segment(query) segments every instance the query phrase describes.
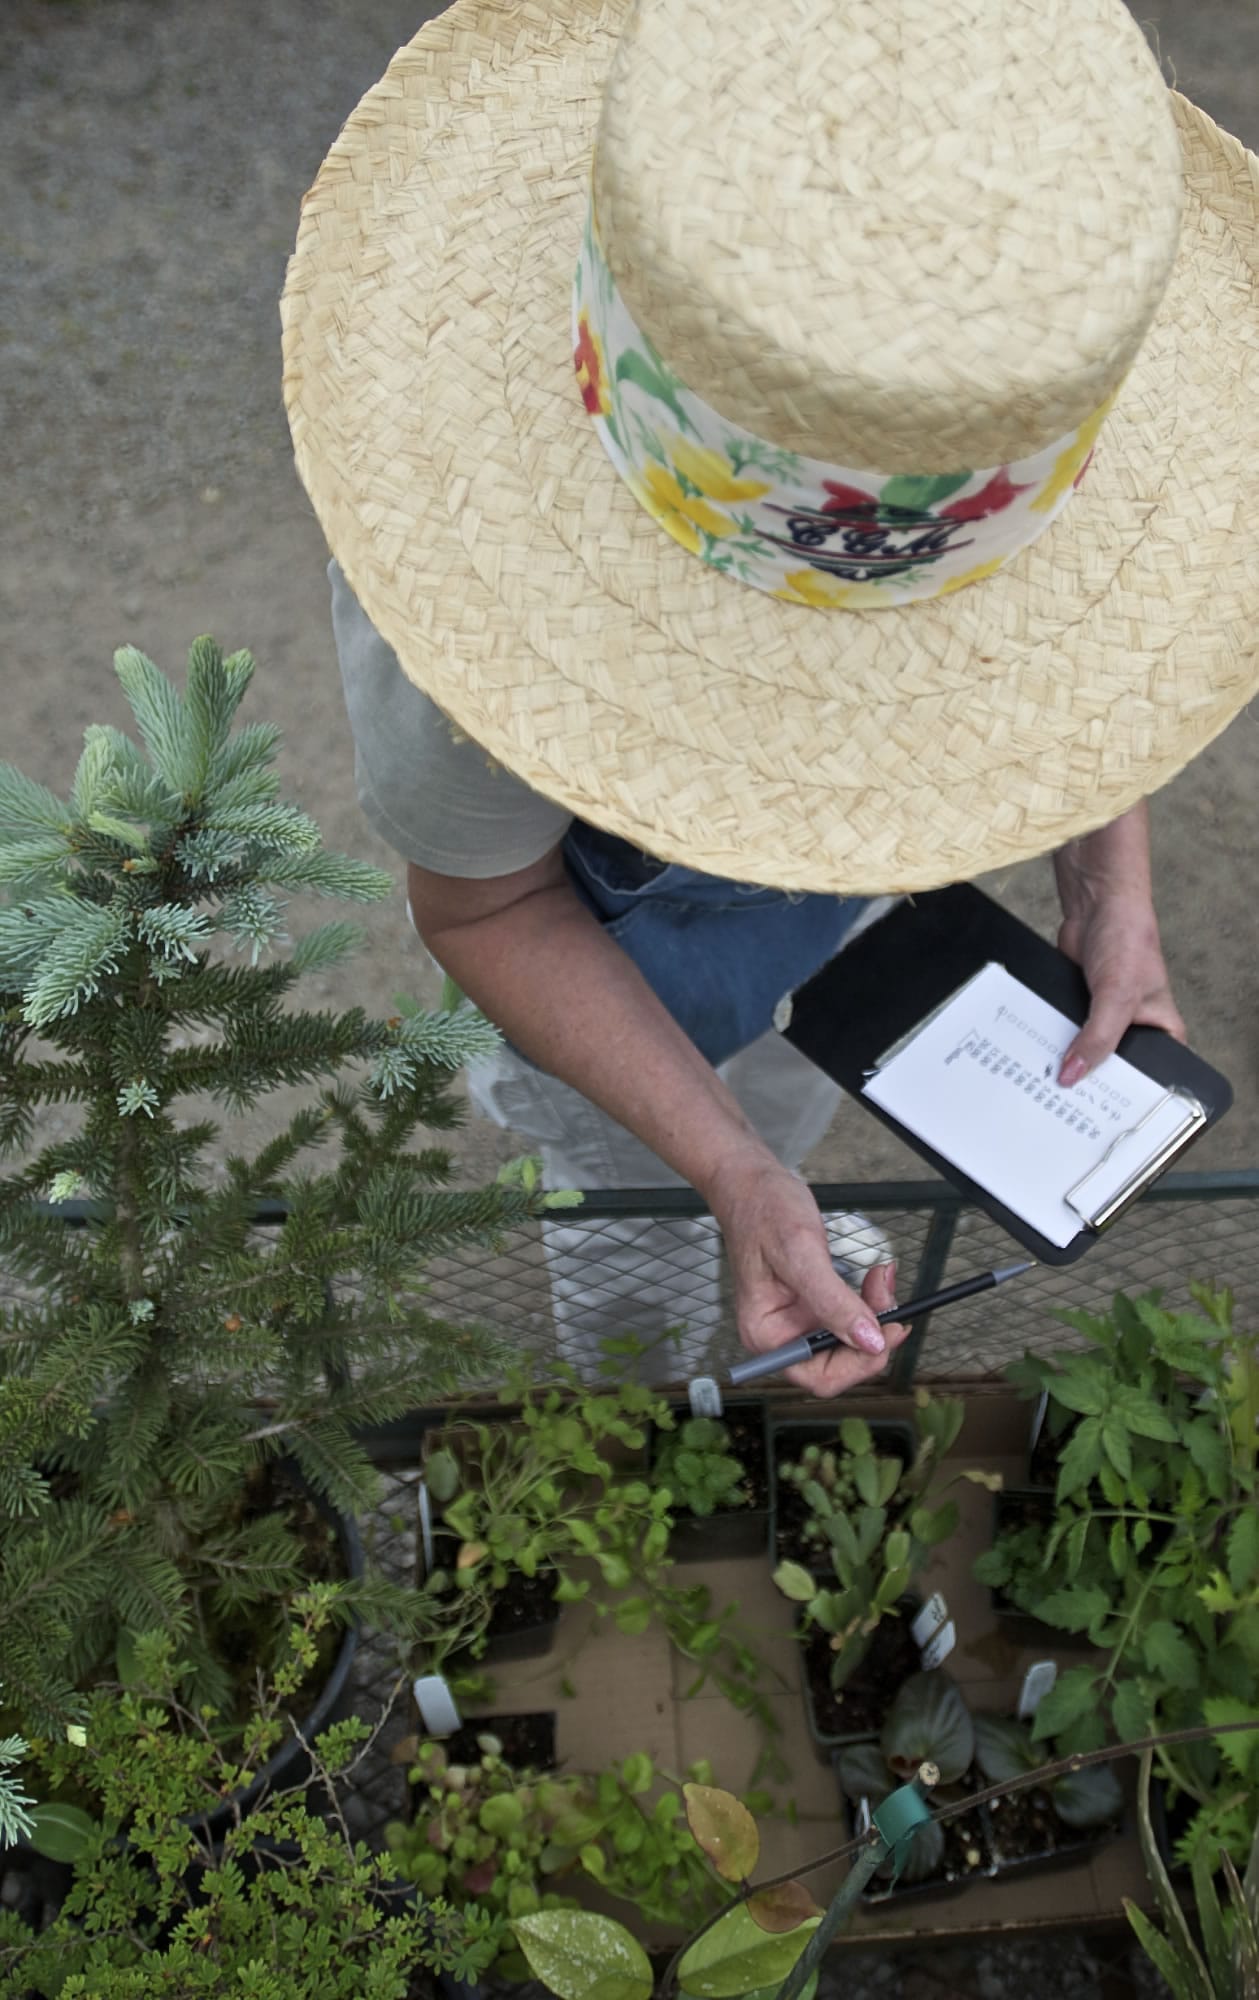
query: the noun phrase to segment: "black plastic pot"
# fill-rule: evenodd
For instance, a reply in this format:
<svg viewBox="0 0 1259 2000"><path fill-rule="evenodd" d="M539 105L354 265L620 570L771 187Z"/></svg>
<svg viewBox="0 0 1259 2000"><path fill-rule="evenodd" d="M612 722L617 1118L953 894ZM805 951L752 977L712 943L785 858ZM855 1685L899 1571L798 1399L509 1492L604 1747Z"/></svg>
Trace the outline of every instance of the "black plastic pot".
<svg viewBox="0 0 1259 2000"><path fill-rule="evenodd" d="M1053 1849L1037 1854L1004 1856L1001 1851L1002 1817L1003 1801L997 1801L981 1809L986 1823L994 1864L993 1872L998 1877L1050 1871L1073 1866L1087 1859L1121 1834L1124 1829L1122 1820L1094 1829L1073 1829L1061 1821L1055 1821L1060 1834ZM1053 1806L1046 1801L1050 1813ZM1026 1796L1019 1792L1014 1798Z"/></svg>
<svg viewBox="0 0 1259 2000"><path fill-rule="evenodd" d="M505 1618L496 1607L491 1613L480 1650L475 1652L470 1646L461 1647L449 1655L451 1663L472 1664L488 1666L542 1657L550 1650L561 1608L554 1595L556 1579L549 1575L524 1582L534 1584L531 1594L533 1601L527 1616ZM454 1538L443 1532L439 1522L435 1527L434 1542L437 1569L448 1569L452 1564L442 1556L443 1544L450 1544Z"/></svg>
<svg viewBox="0 0 1259 2000"><path fill-rule="evenodd" d="M776 1566L787 1553L779 1548L779 1486L777 1470L780 1461L793 1461L801 1450L814 1443L841 1447L839 1439L839 1418L829 1422L805 1419L774 1422L771 1417L767 1427L767 1451L769 1466L769 1506L768 1545L771 1565ZM911 1464L916 1450L916 1441L911 1425L895 1420L874 1420L869 1423L876 1453L899 1456L903 1465ZM789 1557L818 1575L829 1574L831 1566L825 1550L804 1557L795 1553Z"/></svg>
<svg viewBox="0 0 1259 2000"><path fill-rule="evenodd" d="M909 1631L910 1622L921 1606L921 1598L908 1595L899 1601L897 1618L885 1617L872 1639L870 1651L846 1684L850 1693L872 1693L879 1705L881 1719L872 1725L835 1732L828 1730L819 1718L808 1668L808 1635L810 1628L802 1606L797 1616L796 1631L800 1645L801 1681L810 1738L817 1758L825 1764L833 1762L838 1751L857 1743L870 1741L878 1735L882 1715L906 1674L918 1671L921 1664L919 1651ZM885 1649L890 1640L899 1644L903 1636L909 1643L897 1663L888 1663Z"/></svg>
<svg viewBox="0 0 1259 2000"><path fill-rule="evenodd" d="M960 1875L939 1874L916 1881L906 1881L903 1877L895 1882L875 1876L861 1893L860 1900L864 1905L873 1906L908 1901L918 1897L960 1894L972 1885L992 1878L996 1871L987 1826L981 1809L976 1808L974 1833L981 1858L980 1866ZM855 1838L858 1832L856 1801L850 1802L841 1789L841 1806L846 1838Z"/></svg>
<svg viewBox="0 0 1259 2000"><path fill-rule="evenodd" d="M749 1505L719 1510L708 1516L697 1516L681 1506L674 1509L674 1525L669 1544L670 1558L679 1562L730 1560L760 1555L766 1547L769 1521L770 1459L766 1407L761 1401L728 1402L722 1418L755 1418L763 1455L766 1502L760 1507ZM688 1403L678 1402L670 1405L679 1424L689 1419L692 1414ZM647 1444L649 1477L655 1460L656 1440L661 1434L653 1428Z"/></svg>

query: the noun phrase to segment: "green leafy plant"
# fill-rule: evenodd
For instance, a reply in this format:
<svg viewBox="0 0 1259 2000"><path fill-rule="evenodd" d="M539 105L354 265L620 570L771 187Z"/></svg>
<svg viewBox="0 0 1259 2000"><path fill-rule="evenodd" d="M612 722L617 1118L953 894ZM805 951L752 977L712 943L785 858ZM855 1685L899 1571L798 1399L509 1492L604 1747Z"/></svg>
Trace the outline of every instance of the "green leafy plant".
<svg viewBox="0 0 1259 2000"><path fill-rule="evenodd" d="M668 1491L674 1503L700 1518L708 1518L718 1511L747 1506L751 1497L743 1467L735 1453L729 1430L720 1419L702 1416L685 1418L675 1431L665 1431L658 1437L652 1471L653 1484Z"/></svg>
<svg viewBox="0 0 1259 2000"><path fill-rule="evenodd" d="M412 1138L456 1123L451 1073L497 1038L471 1008L430 1015L410 1006L388 1022L289 1007L298 977L339 963L358 940L351 924L327 923L280 951L287 891L375 901L391 887L385 874L322 849L314 821L278 797L273 727L234 724L254 663L202 639L193 644L183 693L131 647L115 659L144 747L112 728L90 728L67 801L8 766L0 768L0 877L15 899L0 911L0 1149L26 1152L40 1106L69 1106L75 1127L24 1158L0 1184L0 1250L13 1290L0 1309L0 1671L19 1724L51 1728L76 1711L76 1691L110 1669L133 1633L162 1624L176 1636L192 1694L226 1711L239 1635L264 1662L283 1635L283 1600L328 1562L327 1535L305 1505L278 1505L277 1460L291 1460L308 1486L345 1513L363 1508L376 1481L354 1431L412 1407L418 1384L438 1393L493 1371L498 1353L485 1338L438 1321L423 1296L427 1260L533 1214L547 1198L519 1186L453 1191L447 1153ZM220 1170L204 1157L219 1128L200 1113L207 1098L240 1112L277 1086L314 1082L318 1092L253 1154L231 1153Z"/></svg>
<svg viewBox="0 0 1259 2000"><path fill-rule="evenodd" d="M1045 1533L1026 1528L999 1540L975 1565L978 1578L1005 1591L1013 1603L1063 1631L1084 1634L1103 1658L1068 1670L1037 1710L1033 1733L1075 1751L1188 1726L1242 1720L1259 1709L1259 1345L1235 1327L1232 1294L1195 1286L1196 1312L1169 1313L1154 1295L1134 1300L1120 1293L1105 1315L1064 1314L1089 1343L1082 1351L1050 1357L1027 1356L1010 1372L1028 1395L1043 1392L1073 1420L1060 1461L1052 1524ZM1181 1846L1188 1856L1201 1836L1244 1867L1255 1822L1259 1755L1251 1739L1238 1734L1159 1753L1158 1770L1198 1810Z"/></svg>
<svg viewBox="0 0 1259 2000"><path fill-rule="evenodd" d="M718 1893L729 1898L737 1885L742 1897L728 1913L711 1922L677 1957L678 1991L699 2000L773 1992L796 1963L818 1925L820 1913L804 1886L794 1880L755 1892L749 1882L758 1862L760 1842L756 1821L747 1804L726 1791L697 1780L683 1785L688 1850L707 1857L707 1877ZM596 2000L613 1992L619 2000L650 2000L654 1987L650 1962L625 1927L606 1917L581 1910L555 1910L516 1918L511 1927L533 1975L563 2000Z"/></svg>
<svg viewBox="0 0 1259 2000"><path fill-rule="evenodd" d="M591 1881L611 1896L630 1902L642 1917L667 1924L692 1925L716 1905L722 1879L710 1870L685 1815L683 1798L648 1755L640 1752L599 1774L550 1774L514 1769L504 1760L500 1741L489 1730L478 1739L480 1755L476 1763L453 1763L438 1742L422 1743L410 1776L419 1793L413 1821L391 1823L386 1838L395 1867L425 1895L440 1895L458 1907L470 1904L509 1919L580 1907L572 1891ZM495 1969L507 1976L524 1974L516 1948L506 1939ZM711 1775L706 1766L695 1766L683 1789L689 1799L699 1780Z"/></svg>
<svg viewBox="0 0 1259 2000"><path fill-rule="evenodd" d="M516 1371L498 1393L505 1410L503 1421L459 1421L425 1438L424 1467L429 1493L440 1509L439 1526L455 1543L452 1565L433 1574L433 1588L485 1592L489 1603L514 1574L551 1578L559 1602L577 1602L591 1594L596 1576L614 1593L659 1572L667 1549L670 1522L667 1493L656 1492L633 1471L633 1461L645 1445L646 1427L664 1407L649 1388L632 1382L586 1390L573 1377L539 1385Z"/></svg>
<svg viewBox="0 0 1259 2000"><path fill-rule="evenodd" d="M1122 1790L1112 1765L1106 1763L1065 1772L1046 1785L1046 1794L1055 1815L1069 1828L1080 1830L1098 1828L1116 1822L1122 1813ZM974 1714L975 1759L986 1780L993 1785L1037 1769L1044 1762L1028 1724L1011 1717L986 1713Z"/></svg>
<svg viewBox="0 0 1259 2000"><path fill-rule="evenodd" d="M242 1770L263 1760L284 1730L283 1714L302 1681L328 1610L314 1595L300 1602L286 1655L246 1727L240 1761L228 1758L208 1718L184 1705L176 1692L185 1675L166 1634L143 1635L136 1648L147 1691L99 1692L90 1698L78 1742L38 1750L41 1777L54 1793L69 1786L92 1806L65 1809L59 1858L73 1862L73 1880L59 1912L37 1933L10 1910L0 1911L0 2000L59 1995L64 2000L224 2000L246 1993L263 2000L407 2000L421 1970L475 1978L496 1956L501 1928L490 1914L400 1893L387 1864L350 1837L338 1805L339 1789L349 1783L370 1732L358 1719L338 1724L311 1747L322 1813L308 1809L305 1787L277 1793L244 1817L237 1812L217 1845L200 1830L205 1809L238 1786Z"/></svg>
<svg viewBox="0 0 1259 2000"><path fill-rule="evenodd" d="M852 1416L839 1421L837 1447L810 1446L797 1462L778 1467L778 1478L796 1487L810 1514L805 1536L828 1555L836 1583L824 1583L802 1564L788 1560L777 1565L773 1579L783 1594L803 1606L806 1620L831 1635L831 1687L838 1693L861 1665L883 1618L898 1615L897 1606L930 1561L934 1550L955 1531L959 1517L956 1502L944 1496L954 1480L943 1480L940 1464L960 1432L963 1408L959 1399L937 1399L921 1388L915 1395L916 1450L910 1463L878 1450L868 1423ZM995 1488L1000 1476L968 1468L955 1476Z"/></svg>
<svg viewBox="0 0 1259 2000"><path fill-rule="evenodd" d="M1128 1898L1124 1909L1143 1950L1178 2000L1259 2000L1259 1827L1253 1832L1241 1877L1226 1847L1210 1852L1204 1843L1194 1851L1193 1886L1199 1936L1194 1934L1161 1857L1153 1833L1149 1807L1152 1753L1143 1753L1139 1795L1139 1829L1146 1870L1156 1895L1161 1928ZM1215 1872L1217 1865L1225 1880L1222 1897Z"/></svg>
<svg viewBox="0 0 1259 2000"><path fill-rule="evenodd" d="M913 1675L896 1691L877 1742L852 1745L840 1752L837 1767L841 1789L851 1802L864 1798L874 1809L926 1765L934 1766L938 1776L934 1797L947 1802L970 1771L977 1755L974 1723L958 1688L939 1670ZM916 1828L899 1871L907 1881L920 1880L939 1872L945 1858L945 1838L942 1824L933 1818ZM973 1865L978 1867L984 1858L977 1851Z"/></svg>

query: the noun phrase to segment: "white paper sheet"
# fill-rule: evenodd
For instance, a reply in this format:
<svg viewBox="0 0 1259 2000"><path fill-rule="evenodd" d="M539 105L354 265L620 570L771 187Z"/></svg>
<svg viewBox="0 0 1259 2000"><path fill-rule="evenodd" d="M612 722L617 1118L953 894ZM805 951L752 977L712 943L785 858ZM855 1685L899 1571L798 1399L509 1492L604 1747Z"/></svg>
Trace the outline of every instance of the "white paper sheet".
<svg viewBox="0 0 1259 2000"><path fill-rule="evenodd" d="M866 1082L863 1094L1059 1248L1076 1238L1082 1221L1064 1198L1084 1176L1107 1163L1089 1190L1090 1204L1097 1208L1111 1183L1116 1190L1186 1124L1191 1105L1123 1059L1112 1055L1078 1085L1063 1091L1054 1080L1078 1026L995 962L978 973Z"/></svg>

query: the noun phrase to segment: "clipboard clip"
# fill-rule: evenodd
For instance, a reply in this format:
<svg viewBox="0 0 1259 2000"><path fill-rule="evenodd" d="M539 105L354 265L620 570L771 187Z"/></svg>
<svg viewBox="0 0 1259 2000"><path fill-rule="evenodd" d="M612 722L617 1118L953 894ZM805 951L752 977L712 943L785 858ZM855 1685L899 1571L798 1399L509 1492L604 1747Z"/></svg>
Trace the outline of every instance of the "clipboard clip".
<svg viewBox="0 0 1259 2000"><path fill-rule="evenodd" d="M1116 1135L1102 1157L1063 1197L1066 1203L1085 1226L1099 1232L1107 1228L1141 1197L1193 1138L1208 1124L1208 1112L1198 1099L1182 1089L1172 1087L1131 1128ZM1106 1186L1105 1172L1114 1155L1132 1141L1174 1100L1182 1106L1184 1115L1179 1125L1158 1144L1153 1153L1146 1155L1126 1178L1093 1204L1089 1204L1085 1190L1100 1178Z"/></svg>

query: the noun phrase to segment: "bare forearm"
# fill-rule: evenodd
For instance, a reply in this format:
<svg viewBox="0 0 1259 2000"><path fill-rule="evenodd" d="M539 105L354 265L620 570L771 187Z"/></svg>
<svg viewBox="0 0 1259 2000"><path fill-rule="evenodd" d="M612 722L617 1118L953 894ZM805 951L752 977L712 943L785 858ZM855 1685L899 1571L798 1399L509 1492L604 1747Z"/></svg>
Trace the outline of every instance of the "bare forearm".
<svg viewBox="0 0 1259 2000"><path fill-rule="evenodd" d="M1152 903L1152 892L1148 811L1144 801L1110 824L1067 844L1054 854L1054 867L1064 918L1080 918L1090 906L1116 896Z"/></svg>
<svg viewBox="0 0 1259 2000"><path fill-rule="evenodd" d="M531 1060L577 1089L634 1133L714 1205L726 1179L772 1158L729 1091L642 978L634 964L605 933L566 886L546 887L482 919L424 933L430 949L459 985Z"/></svg>

